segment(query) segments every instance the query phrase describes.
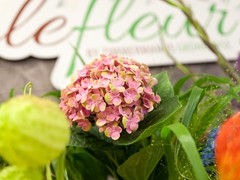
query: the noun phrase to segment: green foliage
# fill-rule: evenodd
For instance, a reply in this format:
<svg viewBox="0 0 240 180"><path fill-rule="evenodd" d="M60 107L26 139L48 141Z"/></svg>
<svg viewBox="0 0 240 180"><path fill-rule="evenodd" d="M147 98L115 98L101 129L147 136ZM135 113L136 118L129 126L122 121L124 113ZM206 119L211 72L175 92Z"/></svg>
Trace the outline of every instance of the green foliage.
<svg viewBox="0 0 240 180"><path fill-rule="evenodd" d="M138 180L147 180L157 165L159 161L162 157L164 153L163 145L161 144L152 144L141 150L141 151L134 154L127 159L123 164L119 166L117 170L120 175L126 180L133 180L131 179Z"/></svg>
<svg viewBox="0 0 240 180"><path fill-rule="evenodd" d="M158 81L158 84L153 87L153 91L158 94L161 98L162 103L163 102L173 97L174 95L174 90L172 85L168 77L167 72L163 72L161 73L160 73L154 76Z"/></svg>
<svg viewBox="0 0 240 180"><path fill-rule="evenodd" d="M189 179L203 180L208 179L216 179L216 177L209 177L200 159L199 152L204 146L206 139L206 134L212 129L219 126L228 116L232 114L233 108L231 104L232 100L239 101L240 85L234 85L230 79L225 77L217 77L209 75L190 75L180 78L173 87L166 72L155 75L159 83L153 89L161 98L160 104L156 106L154 110L147 114L136 132L129 134L123 131L120 138L116 141L108 138L98 131L98 127L93 127L89 132L85 132L78 127L74 126L71 129L71 137L67 147L66 154L62 154L52 165L53 169L47 169L48 179L49 180L52 172L54 174L53 179L64 180L106 179L111 176L115 179L138 180L151 180L164 179L162 180ZM42 97L60 97L60 91L45 93ZM2 167L7 165L4 161L0 159L0 163ZM215 166L211 166L211 171L215 172ZM11 93L11 98L15 93Z"/></svg>
<svg viewBox="0 0 240 180"><path fill-rule="evenodd" d="M169 180L173 180L178 179L182 176L181 172L177 171L176 164L176 159L177 157L175 155L174 150L176 147L173 141L172 142L171 132L175 135L177 139L180 143L186 154L193 170L194 174L196 180L204 180L208 179L208 176L202 164L197 148L193 139L191 135L183 124L179 123L174 123L176 124L169 125L164 127L161 132L161 136L163 140L165 143L165 155L167 159L168 166L169 172ZM183 177L186 178L194 178L192 177Z"/></svg>
<svg viewBox="0 0 240 180"><path fill-rule="evenodd" d="M68 147L67 149L66 164L66 168L69 180L80 180L85 179L90 180L94 180L98 179L99 180L103 180L107 179L107 173L108 171L104 165L93 156L84 149L83 148L75 147Z"/></svg>
<svg viewBox="0 0 240 180"><path fill-rule="evenodd" d="M80 148L97 161L102 163L108 171L105 172L116 179L136 180L141 179L186 179L207 179L209 178L202 164L198 151L204 145L205 139L205 134L211 129L220 125L224 119L231 114L230 102L234 98L238 100L238 94L240 90L240 86L235 86L230 79L223 77L217 77L209 75L202 75L186 76L180 79L173 88L165 71L155 76L159 83L153 88L154 92L159 94L161 98L161 103L151 112L146 115L144 121L140 122L139 129L130 135L123 131L119 140L115 141L105 137L103 134L99 133L97 128L93 127L91 131L87 133L76 127L72 127L72 134L69 146ZM189 88L185 88L190 80L194 80ZM83 169L79 175L78 179L83 178L81 173L87 171ZM81 164L75 165L84 168Z"/></svg>
<svg viewBox="0 0 240 180"><path fill-rule="evenodd" d="M161 96L161 103L151 112L147 115L137 131L131 134L121 133L121 136L119 140L115 141L105 137L100 133L98 132L97 128L93 128L90 132L86 133L76 127L72 127L72 135L68 146L76 147L87 148L91 154L100 161L104 163L108 168L111 175L116 178L132 179L148 179L162 157L164 149L162 144L156 143L150 143L153 134L158 131L164 126L172 123L171 116L182 106L178 100L178 97L174 96L174 91L166 72L164 72L155 76L159 83L153 90Z"/></svg>
<svg viewBox="0 0 240 180"><path fill-rule="evenodd" d="M59 91L50 91L52 92L48 92L41 96L44 97L54 97L58 99L60 98L61 94L61 92Z"/></svg>
<svg viewBox="0 0 240 180"><path fill-rule="evenodd" d="M56 180L64 180L65 163L66 154L65 152L61 154L58 158L56 162L55 170L56 172Z"/></svg>
<svg viewBox="0 0 240 180"><path fill-rule="evenodd" d="M179 102L177 97L175 95L175 97L168 99L163 102L155 109L146 116L144 120L140 125L139 129L135 132L134 133L129 135L126 132L121 134L121 138L115 142L115 144L122 145L128 145L136 142L142 139L146 138L150 136L156 131L162 128L163 126L171 123L171 117L181 106L180 102Z"/></svg>
<svg viewBox="0 0 240 180"><path fill-rule="evenodd" d="M113 149L114 147L112 143L106 142L109 141L113 141L109 139L106 139L102 134L98 133L98 132L97 128L92 128L92 130L91 131L87 133L77 127L75 127L71 128L72 131L70 140L69 145L69 146L86 148L96 150L102 149L100 150L106 150Z"/></svg>
<svg viewBox="0 0 240 180"><path fill-rule="evenodd" d="M9 99L13 98L15 93L15 89L13 87L9 92L9 96L8 94Z"/></svg>
<svg viewBox="0 0 240 180"><path fill-rule="evenodd" d="M183 125L186 125L184 126L188 127L191 120L194 112L196 109L198 104L201 99L201 97L203 89L196 87L194 87L189 97L188 104L187 102L185 113L184 113L182 121L181 121Z"/></svg>
<svg viewBox="0 0 240 180"><path fill-rule="evenodd" d="M239 86L235 86L229 78L223 77L217 77L209 75L194 75L195 81L196 82L192 82L190 87L184 91L181 89L186 85L188 80L192 79L191 76L186 76L182 78L175 84L174 89L180 98L180 101L183 106L174 116L175 121L181 122L187 127L197 146L197 149L201 149L204 144L206 140L206 135L210 130L219 126L228 116L232 114L232 109L231 102L233 99L237 99L239 91L240 91ZM179 172L179 176L183 178L184 177L195 179L194 172L191 172L192 166L189 162L188 157L185 152L183 148L180 148L179 142L176 142L172 151L175 155L175 172ZM213 172L216 167L212 166ZM215 179L217 177L211 177L211 179ZM174 141L175 137L171 140Z"/></svg>

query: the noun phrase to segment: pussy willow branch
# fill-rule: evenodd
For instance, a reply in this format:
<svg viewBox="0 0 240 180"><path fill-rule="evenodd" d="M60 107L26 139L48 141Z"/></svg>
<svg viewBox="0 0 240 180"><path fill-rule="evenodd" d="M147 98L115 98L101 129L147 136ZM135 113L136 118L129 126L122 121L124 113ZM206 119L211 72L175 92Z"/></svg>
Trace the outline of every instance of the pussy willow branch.
<svg viewBox="0 0 240 180"><path fill-rule="evenodd" d="M184 2L181 0L171 1L173 0L161 0L167 3L180 9L185 15L188 19L192 25L196 30L198 34L198 35L204 43L217 57L217 62L220 66L230 78L232 78L235 83L240 84L240 78L235 68L228 62L224 56L219 50L215 44L211 42L208 35L204 29L200 24L194 17L190 8L186 6Z"/></svg>

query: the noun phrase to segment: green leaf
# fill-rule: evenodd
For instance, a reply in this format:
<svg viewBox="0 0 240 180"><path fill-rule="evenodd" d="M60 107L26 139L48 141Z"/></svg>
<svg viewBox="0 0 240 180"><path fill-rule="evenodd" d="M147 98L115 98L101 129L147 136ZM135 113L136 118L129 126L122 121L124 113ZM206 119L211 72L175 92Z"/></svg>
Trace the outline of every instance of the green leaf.
<svg viewBox="0 0 240 180"><path fill-rule="evenodd" d="M174 95L174 91L171 83L168 77L167 72L164 72L160 73L154 76L158 81L158 84L153 87L153 91L158 94L161 98L161 100L162 102L168 99L173 97Z"/></svg>
<svg viewBox="0 0 240 180"><path fill-rule="evenodd" d="M171 117L181 106L180 102L178 101L178 97L175 96L163 102L155 109L147 115L142 123L140 123L139 128L135 133L129 134L125 132L122 133L120 139L116 141L114 141L114 144L121 145L128 145L136 142L144 138L151 136L155 131L160 130L164 125L172 123L171 122Z"/></svg>
<svg viewBox="0 0 240 180"><path fill-rule="evenodd" d="M181 78L175 83L174 87L174 91L175 95L177 95L181 92L180 91L185 83L191 78L194 77L192 75L189 75L185 76Z"/></svg>
<svg viewBox="0 0 240 180"><path fill-rule="evenodd" d="M196 131L195 133L196 137L200 137L212 124L214 122L216 123L217 121L215 120L219 117L217 115L221 113L224 113L223 110L232 99L232 96L228 95L224 95L226 96L221 96L213 98L211 104L209 104L207 108L203 107L205 109L199 109L197 114L196 115L197 117L193 123L193 129L197 130Z"/></svg>
<svg viewBox="0 0 240 180"><path fill-rule="evenodd" d="M15 89L14 88L11 88L10 92L9 90L9 97L8 95L9 99L10 99L14 97L15 93Z"/></svg>
<svg viewBox="0 0 240 180"><path fill-rule="evenodd" d="M118 148L106 151L101 151L101 149L97 150L88 150L88 152L101 162L109 171L114 179L118 180L120 176L117 173L117 167L125 161L129 155L126 153L128 150L129 145L126 149L122 148L123 147L118 147Z"/></svg>
<svg viewBox="0 0 240 180"><path fill-rule="evenodd" d="M126 180L147 180L163 155L164 151L163 145L155 145L151 144L145 148L129 157L123 164L119 166L117 170L118 174L124 178Z"/></svg>
<svg viewBox="0 0 240 180"><path fill-rule="evenodd" d="M78 127L74 127L72 128L71 129L71 137L68 146L71 146L80 147L98 150L107 150L112 149L114 148L113 144L107 142L107 140L101 139L101 135L97 130L93 129L89 132L87 132L87 133L81 130L82 129ZM97 131L93 133L93 131ZM110 138L109 141L111 141Z"/></svg>
<svg viewBox="0 0 240 180"><path fill-rule="evenodd" d="M238 101L240 101L240 96L239 95L240 89L240 85L234 87L230 87L228 93L228 94L232 96L234 96L232 97Z"/></svg>
<svg viewBox="0 0 240 180"><path fill-rule="evenodd" d="M167 165L166 158L164 155L158 163L154 170L151 174L149 178L149 180L167 180L168 178L168 170Z"/></svg>
<svg viewBox="0 0 240 180"><path fill-rule="evenodd" d="M224 84L226 84L232 86L234 85L232 81L230 81L232 80L226 77L220 77L209 75L200 75L203 76L192 85L196 86L200 86L200 87L204 84L209 83Z"/></svg>
<svg viewBox="0 0 240 180"><path fill-rule="evenodd" d="M171 137L172 133L174 134L182 147L187 156L188 160L192 167L192 171L194 172L195 179L198 180L207 180L208 176L203 165L201 160L195 143L191 135L185 126L180 123L176 123L164 127L161 132L161 135L162 139L165 143L165 153L167 160L169 172L169 179L171 180L175 180L179 178L177 171L178 168L174 160L178 158L174 156L173 147L174 145Z"/></svg>
<svg viewBox="0 0 240 180"><path fill-rule="evenodd" d="M54 97L58 99L59 99L61 95L61 91L51 91L53 92L48 92L41 96L42 98L45 97L50 97L48 96Z"/></svg>
<svg viewBox="0 0 240 180"><path fill-rule="evenodd" d="M200 74L193 77L198 77L199 79L193 83L191 87L179 97L180 100L185 99L189 97L191 92L193 88L197 86L201 88L205 91L209 91L211 92L218 89L222 89L225 87L230 86L230 87L234 86L234 85L231 80L231 79L224 77L218 77L210 75ZM182 78L175 84L174 89L175 87L175 92L179 94L181 88L184 84L190 77L191 76L186 76Z"/></svg>
<svg viewBox="0 0 240 180"><path fill-rule="evenodd" d="M66 167L69 180L87 180L85 179L92 180L105 180L107 179L108 171L103 164L85 150L82 148L73 147L69 147L67 151L66 162Z"/></svg>
<svg viewBox="0 0 240 180"><path fill-rule="evenodd" d="M182 124L186 126L187 127L188 127L191 120L194 112L197 107L201 97L203 90L203 89L196 87L194 87L190 95L186 108L184 115L183 114Z"/></svg>
<svg viewBox="0 0 240 180"><path fill-rule="evenodd" d="M174 88L175 95L177 95L181 92L180 91L182 88L190 78L198 78L193 84L192 82L192 87L198 86L201 87L207 84L215 84L221 85L219 84L225 85L223 84L232 86L234 85L230 79L226 77L220 77L204 74L199 74L197 75L188 75L181 78L175 83ZM190 92L192 88L190 88L189 90Z"/></svg>
<svg viewBox="0 0 240 180"><path fill-rule="evenodd" d="M52 175L53 177L53 173L51 168L49 164L48 166L47 164L46 168L45 172L46 170L45 177L46 175L45 179L48 180L53 180ZM53 168L54 168L54 167L53 166Z"/></svg>
<svg viewBox="0 0 240 180"><path fill-rule="evenodd" d="M63 153L57 158L56 165L56 180L64 180L65 163L66 152L65 154L65 152Z"/></svg>

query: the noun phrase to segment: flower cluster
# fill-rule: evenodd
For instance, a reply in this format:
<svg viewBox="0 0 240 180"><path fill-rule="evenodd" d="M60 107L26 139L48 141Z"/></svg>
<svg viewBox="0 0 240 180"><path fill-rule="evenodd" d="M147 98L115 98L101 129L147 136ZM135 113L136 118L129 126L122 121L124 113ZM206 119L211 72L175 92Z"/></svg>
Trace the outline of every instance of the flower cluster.
<svg viewBox="0 0 240 180"><path fill-rule="evenodd" d="M80 70L72 80L72 81L61 93L61 100L60 107L65 113L71 123L75 123L85 131L89 131L93 123L98 127L100 132L104 132L106 136L116 140L120 137L120 133L124 129L130 134L138 129L139 122L143 120L145 114L153 110L155 105L160 102L160 97L152 92L152 87L157 84L157 80L151 76L149 69L146 65L127 58L110 55L101 55L100 58L95 59L93 62L85 66L84 69Z"/></svg>

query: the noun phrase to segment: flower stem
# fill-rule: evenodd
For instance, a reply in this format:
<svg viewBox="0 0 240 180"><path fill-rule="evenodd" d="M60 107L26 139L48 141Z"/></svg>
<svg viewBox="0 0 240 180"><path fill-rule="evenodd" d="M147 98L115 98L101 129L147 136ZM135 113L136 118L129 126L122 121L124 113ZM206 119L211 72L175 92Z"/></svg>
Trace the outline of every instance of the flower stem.
<svg viewBox="0 0 240 180"><path fill-rule="evenodd" d="M25 85L24 90L24 95L28 94L31 95L32 93L32 84L33 83L29 82Z"/></svg>
<svg viewBox="0 0 240 180"><path fill-rule="evenodd" d="M180 9L185 15L188 19L192 25L196 30L198 34L198 35L207 47L215 54L217 58L217 62L219 65L225 72L230 78L232 78L235 83L240 84L240 78L235 68L228 62L224 56L219 50L215 44L211 42L208 35L204 29L200 24L194 17L190 8L186 6L184 2L181 0L175 0L179 2L177 4L175 1L169 0L161 0L167 3Z"/></svg>
<svg viewBox="0 0 240 180"><path fill-rule="evenodd" d="M66 152L63 153L58 157L56 167L56 180L64 180L65 163Z"/></svg>
<svg viewBox="0 0 240 180"><path fill-rule="evenodd" d="M46 179L49 180L54 180L52 178L51 171L50 164L46 166Z"/></svg>

